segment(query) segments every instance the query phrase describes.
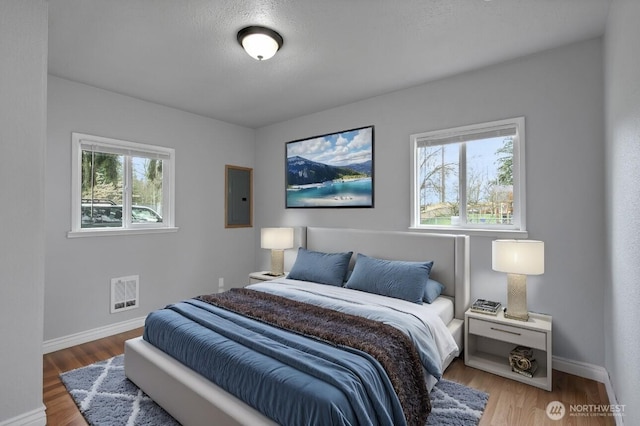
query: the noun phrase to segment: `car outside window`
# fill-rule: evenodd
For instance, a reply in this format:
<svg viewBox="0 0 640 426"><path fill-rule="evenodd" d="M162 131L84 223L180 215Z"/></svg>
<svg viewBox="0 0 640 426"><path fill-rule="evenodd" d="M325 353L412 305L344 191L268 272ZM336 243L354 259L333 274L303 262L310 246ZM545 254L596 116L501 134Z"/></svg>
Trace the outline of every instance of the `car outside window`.
<svg viewBox="0 0 640 426"><path fill-rule="evenodd" d="M122 227L122 205L108 204L94 204L88 203L82 205L82 228ZM145 206L132 206L132 223L160 223L163 221L161 216L157 212L150 208Z"/></svg>

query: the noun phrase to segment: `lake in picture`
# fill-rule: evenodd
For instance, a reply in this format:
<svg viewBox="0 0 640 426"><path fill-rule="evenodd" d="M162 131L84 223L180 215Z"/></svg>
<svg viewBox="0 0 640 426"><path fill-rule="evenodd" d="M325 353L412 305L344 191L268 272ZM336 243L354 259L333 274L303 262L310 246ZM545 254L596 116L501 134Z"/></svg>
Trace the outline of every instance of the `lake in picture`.
<svg viewBox="0 0 640 426"><path fill-rule="evenodd" d="M286 203L287 207L345 207L372 206L372 181L371 177L340 181L330 181L317 184L301 185L289 187L286 192Z"/></svg>

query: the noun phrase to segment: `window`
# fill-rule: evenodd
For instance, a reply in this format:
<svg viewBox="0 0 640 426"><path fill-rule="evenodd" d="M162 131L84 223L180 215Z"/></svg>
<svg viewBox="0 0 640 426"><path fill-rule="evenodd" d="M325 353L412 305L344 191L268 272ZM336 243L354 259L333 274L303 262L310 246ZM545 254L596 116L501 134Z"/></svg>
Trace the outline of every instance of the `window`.
<svg viewBox="0 0 640 426"><path fill-rule="evenodd" d="M173 220L174 206L173 186L174 152L173 149L77 133L72 133L72 144L73 167L72 174L72 229L68 236L105 235L116 233L133 233L175 230Z"/></svg>
<svg viewBox="0 0 640 426"><path fill-rule="evenodd" d="M482 229L525 231L525 214L524 121L524 117L411 135L411 176L412 188L411 223L413 228Z"/></svg>

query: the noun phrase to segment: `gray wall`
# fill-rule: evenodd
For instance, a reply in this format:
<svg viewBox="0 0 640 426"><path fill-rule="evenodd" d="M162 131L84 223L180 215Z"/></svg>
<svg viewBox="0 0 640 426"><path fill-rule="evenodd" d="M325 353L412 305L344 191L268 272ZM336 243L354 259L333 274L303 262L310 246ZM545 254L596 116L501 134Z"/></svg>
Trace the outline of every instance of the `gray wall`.
<svg viewBox="0 0 640 426"><path fill-rule="evenodd" d="M409 225L409 134L518 116L526 117L527 214L529 238L546 241L546 272L543 276L529 277L528 296L529 310L551 313L554 319L554 355L602 366L604 362L603 304L605 271L604 180L604 114L602 56L602 39L597 39L576 44L310 115L258 129L256 137L256 203L259 207L256 226L303 225L399 230L407 230ZM375 209L284 209L284 144L288 141L370 124L375 125ZM506 277L491 270L490 250L492 237L471 237L471 296L506 301ZM268 253L256 246L257 269L268 269Z"/></svg>
<svg viewBox="0 0 640 426"><path fill-rule="evenodd" d="M44 170L46 130L47 2L43 0L3 0L0 4L0 166L0 192L4 205L0 212L0 341L0 425L7 421L24 424L45 424L45 416L42 401L42 314L45 252L44 245Z"/></svg>
<svg viewBox="0 0 640 426"><path fill-rule="evenodd" d="M50 76L49 80L47 164L46 171L46 271L44 325L44 341L144 316L149 312L173 301L218 290L218 278L224 278L227 287L244 283L255 262L253 250L254 229L224 229L224 164L253 167L255 136L254 130L206 118ZM177 233L77 238L68 239L66 235L70 228L71 180L71 135L74 131L174 148L176 152L175 192ZM114 314L109 313L110 279L134 274L140 275L140 308Z"/></svg>
<svg viewBox="0 0 640 426"><path fill-rule="evenodd" d="M605 38L606 44L606 136L607 202L609 214L606 221L608 230L609 275L607 279L605 318L606 367L609 371L619 404L625 404L625 423L631 425L640 424L640 393L637 388L640 381L640 371L637 361L640 356L640 329L638 321L638 307L640 303L640 288L638 284L640 272L640 188L640 58L637 53L640 36L640 1L615 0L611 7Z"/></svg>

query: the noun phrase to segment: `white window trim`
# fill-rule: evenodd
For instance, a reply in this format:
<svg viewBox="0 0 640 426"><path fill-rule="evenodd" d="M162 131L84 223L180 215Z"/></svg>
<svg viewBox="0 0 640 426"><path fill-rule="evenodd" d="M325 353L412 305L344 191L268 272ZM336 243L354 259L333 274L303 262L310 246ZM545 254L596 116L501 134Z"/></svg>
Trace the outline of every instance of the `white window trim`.
<svg viewBox="0 0 640 426"><path fill-rule="evenodd" d="M432 232L463 232L467 234L488 236L495 235L506 237L510 235L514 237L526 237L527 233L526 226L526 201L525 138L525 120L523 116L507 119L415 134L410 136L410 175L411 179L410 188L410 230L426 230ZM419 194L416 187L418 168L417 163L418 159L416 155L419 142L428 139L442 139L468 135L512 126L515 126L517 142L513 148L514 210L519 213L513 217L514 223L510 225L477 225L465 223L459 226L431 225L420 224L419 201ZM461 162L460 187L466 189L466 165ZM461 204L465 201L462 198L466 198L466 191L461 191ZM461 209L461 215L466 215L465 209Z"/></svg>
<svg viewBox="0 0 640 426"><path fill-rule="evenodd" d="M175 178L174 173L175 149L144 144L104 137L72 132L72 174L71 229L67 234L67 238L102 236L174 232L178 230L174 223L175 207ZM125 228L81 228L81 187L82 147L92 143L104 148L111 149L115 152L126 153L125 155L155 155L168 161L163 164L163 206L162 225L154 224L131 224ZM123 210L123 215L127 213Z"/></svg>

